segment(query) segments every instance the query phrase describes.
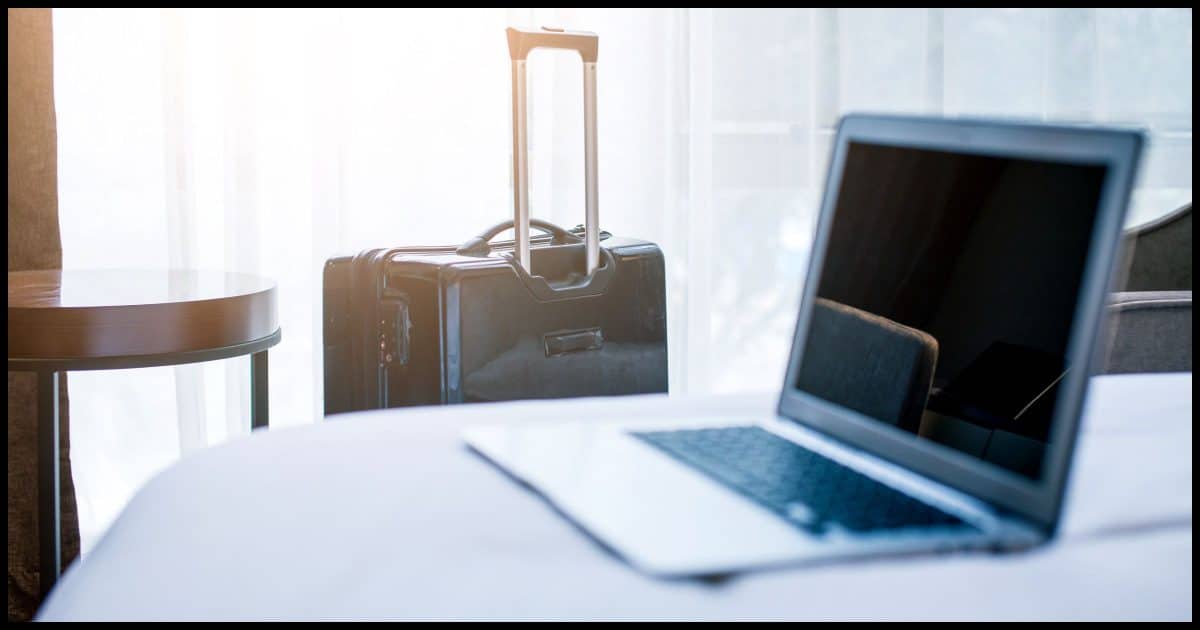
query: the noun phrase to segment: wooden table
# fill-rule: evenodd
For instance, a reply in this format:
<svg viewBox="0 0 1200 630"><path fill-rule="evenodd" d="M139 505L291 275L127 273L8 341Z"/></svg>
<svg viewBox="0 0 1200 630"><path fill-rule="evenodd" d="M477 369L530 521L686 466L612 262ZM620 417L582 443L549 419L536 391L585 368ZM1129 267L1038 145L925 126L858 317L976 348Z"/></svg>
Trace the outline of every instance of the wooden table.
<svg viewBox="0 0 1200 630"><path fill-rule="evenodd" d="M61 570L59 448L59 374L72 370L126 369L216 360L252 354L251 423L255 428L269 425L267 350L281 339L276 310L276 290L273 281L245 274L186 270L39 270L8 273L8 371L30 371L38 374L39 539L42 592L49 592Z"/></svg>

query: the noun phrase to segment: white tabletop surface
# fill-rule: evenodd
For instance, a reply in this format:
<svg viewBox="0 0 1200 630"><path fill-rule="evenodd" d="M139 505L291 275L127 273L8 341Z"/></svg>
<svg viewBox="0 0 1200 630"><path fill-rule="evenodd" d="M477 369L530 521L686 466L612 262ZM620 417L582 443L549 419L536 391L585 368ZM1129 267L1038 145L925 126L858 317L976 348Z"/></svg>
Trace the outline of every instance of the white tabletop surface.
<svg viewBox="0 0 1200 630"><path fill-rule="evenodd" d="M513 403L370 412L312 426L266 432L193 454L155 478L138 494L87 558L70 567L39 614L41 619L379 619L383 618L496 619L1189 619L1192 615L1191 454L1191 374L1102 376L1093 381L1061 537L1036 550L1006 556L980 552L811 566L740 575L717 581L652 579L636 573L532 494L463 446L458 433L467 424L563 418L771 413L774 396L696 397L644 397Z"/></svg>

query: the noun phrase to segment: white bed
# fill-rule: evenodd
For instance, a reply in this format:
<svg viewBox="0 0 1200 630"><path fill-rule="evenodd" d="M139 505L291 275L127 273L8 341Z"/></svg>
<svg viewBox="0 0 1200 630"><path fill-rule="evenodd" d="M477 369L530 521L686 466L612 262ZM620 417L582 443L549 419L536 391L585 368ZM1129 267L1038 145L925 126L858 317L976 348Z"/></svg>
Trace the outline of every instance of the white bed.
<svg viewBox="0 0 1200 630"><path fill-rule="evenodd" d="M301 428L264 432L189 456L151 481L134 499L87 558L69 569L39 613L41 620L490 618L851 619L1189 619L1192 615L1192 469L1191 374L1104 376L1093 380L1063 531L1054 544L1015 556L971 553L825 565L742 575L719 581L655 580L636 573L557 514L549 505L465 448L457 435L468 424L582 417L771 413L774 396L671 398L663 396L518 403L379 411Z"/></svg>

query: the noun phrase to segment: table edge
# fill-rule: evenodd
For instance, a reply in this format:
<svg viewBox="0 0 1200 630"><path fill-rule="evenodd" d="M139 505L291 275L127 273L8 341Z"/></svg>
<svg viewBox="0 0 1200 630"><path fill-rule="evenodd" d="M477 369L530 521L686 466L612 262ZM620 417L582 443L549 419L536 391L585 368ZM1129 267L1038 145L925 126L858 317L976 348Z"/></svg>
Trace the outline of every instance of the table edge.
<svg viewBox="0 0 1200 630"><path fill-rule="evenodd" d="M70 371L124 369L184 364L218 360L260 352L276 345L281 341L282 330L279 326L273 333L267 336L241 343L213 348L163 353L96 357L8 358L8 370L32 372L45 371Z"/></svg>

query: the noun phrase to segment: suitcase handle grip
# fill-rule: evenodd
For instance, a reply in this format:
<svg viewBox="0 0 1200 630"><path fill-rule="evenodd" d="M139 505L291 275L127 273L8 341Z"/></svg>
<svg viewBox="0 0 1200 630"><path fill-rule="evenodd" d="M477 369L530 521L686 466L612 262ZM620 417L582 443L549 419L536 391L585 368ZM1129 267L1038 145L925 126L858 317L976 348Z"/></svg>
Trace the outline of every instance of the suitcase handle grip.
<svg viewBox="0 0 1200 630"><path fill-rule="evenodd" d="M572 50L578 51L584 62L596 63L598 55L598 37L595 33L584 31L570 31L559 28L542 27L541 29L524 29L511 27L506 30L511 60L525 60L530 52L536 48L550 48Z"/></svg>
<svg viewBox="0 0 1200 630"><path fill-rule="evenodd" d="M458 255L484 257L490 253L490 240L502 232L514 227L514 221L510 220L494 225L484 231L477 236L470 239L456 250ZM529 221L530 227L536 228L552 235L554 244L566 244L582 242L582 239L561 227L547 221L530 217Z"/></svg>

